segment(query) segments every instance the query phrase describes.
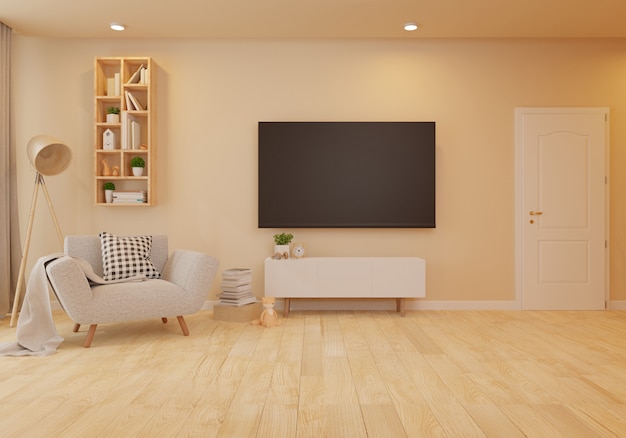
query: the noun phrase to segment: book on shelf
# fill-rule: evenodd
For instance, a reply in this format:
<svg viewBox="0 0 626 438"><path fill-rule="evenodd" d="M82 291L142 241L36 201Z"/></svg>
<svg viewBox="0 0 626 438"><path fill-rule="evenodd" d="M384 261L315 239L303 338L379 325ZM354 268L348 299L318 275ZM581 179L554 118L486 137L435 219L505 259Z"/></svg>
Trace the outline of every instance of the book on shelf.
<svg viewBox="0 0 626 438"><path fill-rule="evenodd" d="M121 130L122 128L121 145L121 149L140 149L142 142L142 137L141 124L131 115L125 112L124 112L122 117Z"/></svg>
<svg viewBox="0 0 626 438"><path fill-rule="evenodd" d="M113 191L113 203L142 203L146 202L146 191Z"/></svg>
<svg viewBox="0 0 626 438"><path fill-rule="evenodd" d="M228 293L240 293L247 292L251 291L251 285L250 283L238 285L231 285L222 283L221 288L223 292Z"/></svg>
<svg viewBox="0 0 626 438"><path fill-rule="evenodd" d="M237 279L222 279L222 284L221 282L222 287L229 287L231 288L241 286L249 285L252 281L252 277L251 276L248 276Z"/></svg>
<svg viewBox="0 0 626 438"><path fill-rule="evenodd" d="M142 70L146 69L145 65L141 64L139 68L131 75L127 83L130 84L136 83L140 83L142 72Z"/></svg>
<svg viewBox="0 0 626 438"><path fill-rule="evenodd" d="M248 304L255 303L256 301L256 297L252 295L251 296L238 299L235 300L227 299L220 298L220 299L219 303L224 305L235 306L239 307Z"/></svg>
<svg viewBox="0 0 626 438"><path fill-rule="evenodd" d="M106 95L109 96L115 96L116 89L115 86L115 78L107 78L107 84Z"/></svg>
<svg viewBox="0 0 626 438"><path fill-rule="evenodd" d="M148 69L149 68L145 67L140 71L140 79L139 83L142 84L149 84L149 78Z"/></svg>
<svg viewBox="0 0 626 438"><path fill-rule="evenodd" d="M129 111L142 111L146 110L146 108L136 96L131 92L127 90L125 91L126 105L126 106Z"/></svg>
<svg viewBox="0 0 626 438"><path fill-rule="evenodd" d="M140 111L144 111L146 109L139 99L131 92L129 90L128 94L133 105L135 109L136 110Z"/></svg>
<svg viewBox="0 0 626 438"><path fill-rule="evenodd" d="M130 124L131 130L130 136L131 140L131 143L130 148L133 149L140 149L141 143L141 127L140 123L134 120L132 120Z"/></svg>
<svg viewBox="0 0 626 438"><path fill-rule="evenodd" d="M237 277L248 274L251 274L252 270L249 268L231 268L223 271L222 275L224 276L233 277Z"/></svg>
<svg viewBox="0 0 626 438"><path fill-rule="evenodd" d="M120 91L121 87L120 80L120 75L119 73L115 73L113 77L110 77L106 78L107 85L106 94L108 96L120 96Z"/></svg>
<svg viewBox="0 0 626 438"><path fill-rule="evenodd" d="M234 292L222 291L219 295L218 293L218 297L225 299L231 299L231 300L243 298L253 295L251 289L249 290L238 292Z"/></svg>

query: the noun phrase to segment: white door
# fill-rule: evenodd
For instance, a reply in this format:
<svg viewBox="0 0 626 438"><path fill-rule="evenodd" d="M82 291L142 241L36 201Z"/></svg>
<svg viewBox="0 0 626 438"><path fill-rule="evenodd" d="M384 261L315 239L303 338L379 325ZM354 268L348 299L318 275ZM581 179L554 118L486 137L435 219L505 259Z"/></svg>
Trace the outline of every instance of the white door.
<svg viewBox="0 0 626 438"><path fill-rule="evenodd" d="M520 108L516 110L517 154L517 215L518 297L524 310L592 310L605 308L606 262L606 209L607 177L605 160L608 141L608 108Z"/></svg>

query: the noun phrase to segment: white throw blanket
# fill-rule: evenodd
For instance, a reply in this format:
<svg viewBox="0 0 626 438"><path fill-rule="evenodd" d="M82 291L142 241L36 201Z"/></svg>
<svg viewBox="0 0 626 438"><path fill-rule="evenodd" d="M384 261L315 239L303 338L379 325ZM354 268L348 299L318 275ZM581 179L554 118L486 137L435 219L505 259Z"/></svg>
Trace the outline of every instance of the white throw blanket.
<svg viewBox="0 0 626 438"><path fill-rule="evenodd" d="M31 271L21 311L18 319L16 333L16 342L0 344L0 356L46 356L56 353L57 347L65 340L57 334L52 314L49 292L49 283L45 268L46 264L58 258L69 257L75 260L83 270L88 280L93 283L102 284L108 284L127 281L145 280L145 276L141 275L126 279L105 282L102 278L95 274L91 266L84 260L60 254L53 254L39 258Z"/></svg>

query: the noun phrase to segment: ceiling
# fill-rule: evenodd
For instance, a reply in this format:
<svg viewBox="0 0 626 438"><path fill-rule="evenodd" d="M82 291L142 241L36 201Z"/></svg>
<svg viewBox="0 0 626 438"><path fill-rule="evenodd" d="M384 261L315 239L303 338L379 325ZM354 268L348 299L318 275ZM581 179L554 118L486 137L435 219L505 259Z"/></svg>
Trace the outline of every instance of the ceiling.
<svg viewBox="0 0 626 438"><path fill-rule="evenodd" d="M626 1L622 0L308 0L57 0L0 0L0 21L12 27L15 33L26 36L70 38L626 38ZM126 32L116 32L109 29L111 21L126 24ZM407 32L402 29L403 23L414 21L420 26L417 31Z"/></svg>

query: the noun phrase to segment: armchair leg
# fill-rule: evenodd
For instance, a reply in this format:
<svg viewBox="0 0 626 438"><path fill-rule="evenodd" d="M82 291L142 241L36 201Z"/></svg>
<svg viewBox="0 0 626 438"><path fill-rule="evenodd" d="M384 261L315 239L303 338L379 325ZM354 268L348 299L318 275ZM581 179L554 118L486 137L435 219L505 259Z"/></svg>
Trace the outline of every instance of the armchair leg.
<svg viewBox="0 0 626 438"><path fill-rule="evenodd" d="M188 336L190 332L183 317L184 316L177 316L177 319L183 332L184 336Z"/></svg>
<svg viewBox="0 0 626 438"><path fill-rule="evenodd" d="M90 325L89 329L84 345L85 348L89 348L94 337L97 326L97 324L93 324L91 325Z"/></svg>
<svg viewBox="0 0 626 438"><path fill-rule="evenodd" d="M74 333L78 332L80 327L80 324L76 323L75 324L73 330Z"/></svg>
<svg viewBox="0 0 626 438"><path fill-rule="evenodd" d="M164 324L168 322L168 319L165 317L160 318L162 319L162 321Z"/></svg>

